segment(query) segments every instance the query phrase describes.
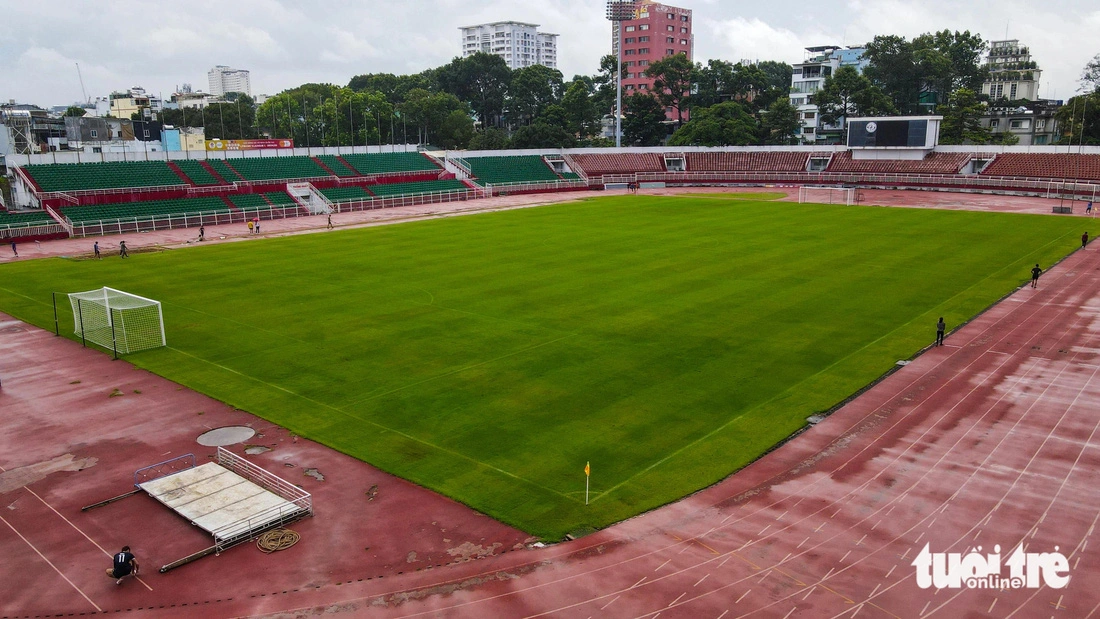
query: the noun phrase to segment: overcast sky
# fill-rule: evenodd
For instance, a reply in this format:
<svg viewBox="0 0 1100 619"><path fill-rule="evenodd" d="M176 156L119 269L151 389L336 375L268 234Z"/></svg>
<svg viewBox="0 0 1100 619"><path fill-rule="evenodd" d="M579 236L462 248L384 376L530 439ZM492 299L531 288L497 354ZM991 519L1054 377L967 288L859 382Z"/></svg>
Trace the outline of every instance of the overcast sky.
<svg viewBox="0 0 1100 619"><path fill-rule="evenodd" d="M88 98L138 85L167 97L185 81L198 90L208 90L207 71L217 63L251 71L253 93L273 94L309 81L346 84L353 75L376 72L413 73L446 63L459 53L459 26L508 20L541 24L541 30L559 34L559 65L567 80L576 74L595 74L600 56L610 52L610 31L601 0L359 0L355 1L205 0L148 1L128 0L31 2L26 0L0 0L0 99L51 107L84 99L75 64L79 62ZM704 62L709 58L801 61L804 47L827 44L859 45L879 34L913 36L940 29L969 30L993 39L1014 38L1029 46L1042 71L1042 97L1068 99L1077 88L1082 67L1100 51L1100 3L1095 0L1048 0L1042 3L1023 0L843 0L831 2L796 1L682 0L673 4L694 10L695 60Z"/></svg>

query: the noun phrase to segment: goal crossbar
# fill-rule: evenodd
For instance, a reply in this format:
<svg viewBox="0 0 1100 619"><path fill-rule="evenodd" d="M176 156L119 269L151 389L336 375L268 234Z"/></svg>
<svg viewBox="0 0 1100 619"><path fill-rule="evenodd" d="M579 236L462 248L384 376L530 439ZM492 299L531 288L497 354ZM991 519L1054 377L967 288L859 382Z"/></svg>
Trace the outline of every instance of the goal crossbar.
<svg viewBox="0 0 1100 619"><path fill-rule="evenodd" d="M855 202L856 196L856 189L849 187L811 186L801 186L799 189L799 203L832 204L840 204L851 205Z"/></svg>
<svg viewBox="0 0 1100 619"><path fill-rule="evenodd" d="M73 313L75 333L83 339L113 351L117 355L166 346L166 341L161 303L155 300L107 287L94 290L68 294Z"/></svg>

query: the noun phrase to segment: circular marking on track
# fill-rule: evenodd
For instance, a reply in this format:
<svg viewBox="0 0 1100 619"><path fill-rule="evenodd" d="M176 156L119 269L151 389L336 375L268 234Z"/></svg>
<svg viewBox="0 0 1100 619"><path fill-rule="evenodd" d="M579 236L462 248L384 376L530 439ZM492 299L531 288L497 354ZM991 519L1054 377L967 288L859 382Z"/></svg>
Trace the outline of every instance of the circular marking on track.
<svg viewBox="0 0 1100 619"><path fill-rule="evenodd" d="M205 446L227 446L243 442L251 438L255 435L255 430L249 427L243 426L226 426L228 427L216 428L204 433L197 438L198 443Z"/></svg>

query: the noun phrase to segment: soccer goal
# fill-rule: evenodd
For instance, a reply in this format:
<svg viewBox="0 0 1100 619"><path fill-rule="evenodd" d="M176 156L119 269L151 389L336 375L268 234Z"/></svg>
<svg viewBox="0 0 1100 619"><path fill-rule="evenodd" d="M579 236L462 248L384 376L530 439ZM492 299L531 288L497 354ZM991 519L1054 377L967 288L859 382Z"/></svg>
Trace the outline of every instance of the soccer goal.
<svg viewBox="0 0 1100 619"><path fill-rule="evenodd" d="M76 334L86 341L96 344L114 352L116 356L159 347L166 345L161 302L105 287L97 290L67 294L72 307Z"/></svg>
<svg viewBox="0 0 1100 619"><path fill-rule="evenodd" d="M816 186L802 186L799 190L799 203L830 204L839 204L852 205L856 199L856 188L851 188Z"/></svg>

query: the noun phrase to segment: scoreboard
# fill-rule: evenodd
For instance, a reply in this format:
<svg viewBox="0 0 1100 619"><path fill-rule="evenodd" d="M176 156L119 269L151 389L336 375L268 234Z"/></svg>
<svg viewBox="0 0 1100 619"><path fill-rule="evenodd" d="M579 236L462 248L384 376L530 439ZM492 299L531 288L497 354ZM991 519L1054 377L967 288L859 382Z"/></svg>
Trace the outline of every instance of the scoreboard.
<svg viewBox="0 0 1100 619"><path fill-rule="evenodd" d="M849 122L848 141L848 147L885 147L924 148L928 147L929 118L900 118L898 119L854 119Z"/></svg>

